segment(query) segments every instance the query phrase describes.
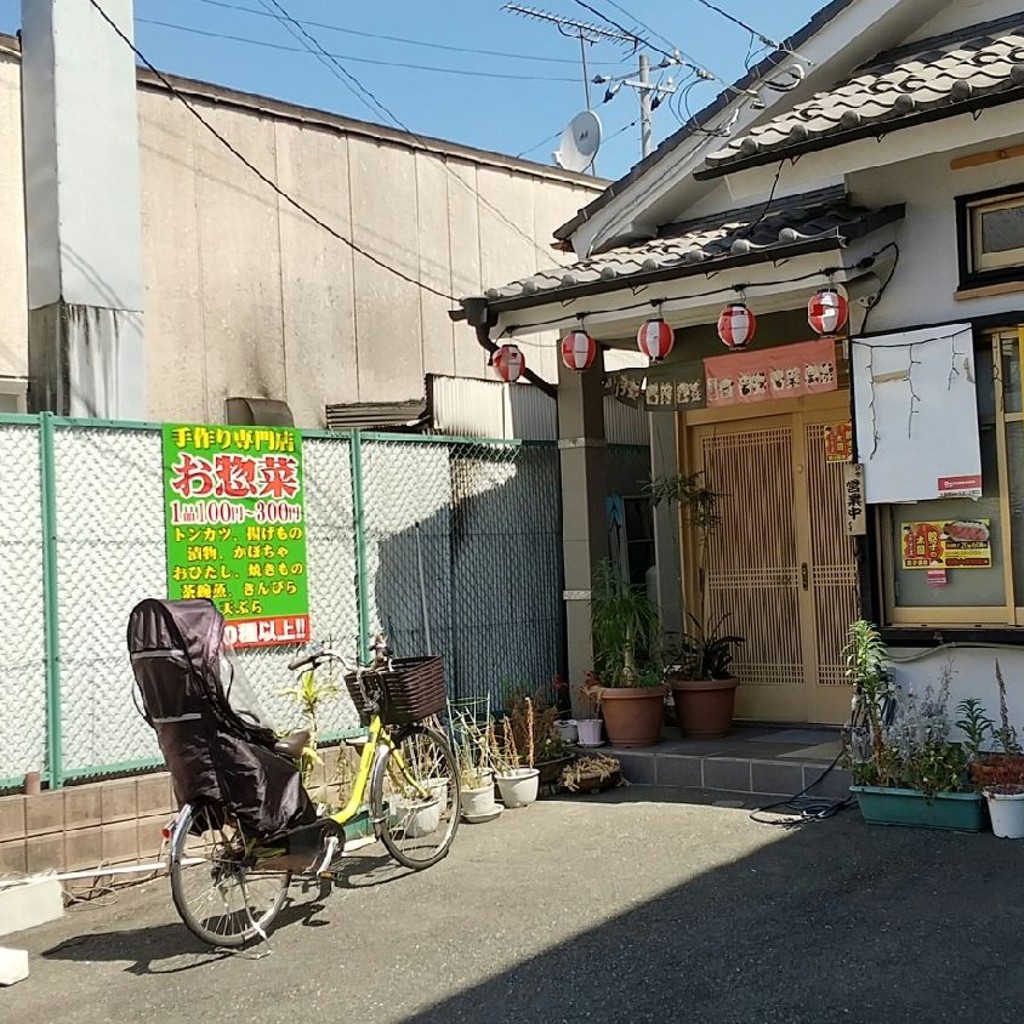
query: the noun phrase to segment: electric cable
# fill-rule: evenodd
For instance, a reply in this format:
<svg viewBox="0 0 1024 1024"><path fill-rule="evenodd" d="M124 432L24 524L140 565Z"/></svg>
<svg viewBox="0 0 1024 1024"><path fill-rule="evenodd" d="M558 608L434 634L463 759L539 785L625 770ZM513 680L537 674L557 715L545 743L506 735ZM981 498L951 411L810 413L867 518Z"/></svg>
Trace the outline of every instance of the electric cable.
<svg viewBox="0 0 1024 1024"><path fill-rule="evenodd" d="M843 798L808 797L809 792L821 783L838 765L843 755L842 750L819 775L816 779L794 795L759 807L750 812L749 819L762 824L787 826L824 820L837 814L851 805L854 798L852 793ZM761 814L778 808L787 808L800 817L800 822L757 817Z"/></svg>
<svg viewBox="0 0 1024 1024"><path fill-rule="evenodd" d="M477 78L526 82L565 83L578 84L578 79L573 78L472 70L374 58L359 57L347 54L332 53L325 50L324 54L329 57L367 65ZM310 52L308 47L296 46L206 29L145 17L136 17L137 23L178 31L199 37L227 41L284 52L301 54Z"/></svg>
<svg viewBox="0 0 1024 1024"><path fill-rule="evenodd" d="M477 56L494 57L516 60L578 66L578 61L568 58L535 55L506 51L467 47L353 29L334 24L314 20L297 18L296 21L304 26L369 39ZM272 13L242 4L232 3L225 0L193 0L213 7L236 11L264 18L275 18ZM596 65L617 66L618 62L601 61L592 63Z"/></svg>
<svg viewBox="0 0 1024 1024"><path fill-rule="evenodd" d="M755 28L709 0L694 0L704 7L717 13L733 24L741 28L760 41L763 45L806 61L804 57L795 51L786 47L783 42L776 41L760 32Z"/></svg>
<svg viewBox="0 0 1024 1024"><path fill-rule="evenodd" d="M325 222L282 188L255 165L218 131L174 84L148 60L142 52L109 15L98 0L87 0L120 39L154 75L175 99L182 103L214 138L253 174L282 199L334 238L382 269L428 293L452 302L459 302L455 297L408 275L358 245Z"/></svg>

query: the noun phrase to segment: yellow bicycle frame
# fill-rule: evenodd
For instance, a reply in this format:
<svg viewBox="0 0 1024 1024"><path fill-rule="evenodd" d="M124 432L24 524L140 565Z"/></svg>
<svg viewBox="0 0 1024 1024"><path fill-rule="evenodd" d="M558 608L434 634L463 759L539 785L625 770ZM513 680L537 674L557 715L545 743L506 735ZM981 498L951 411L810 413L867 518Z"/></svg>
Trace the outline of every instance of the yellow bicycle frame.
<svg viewBox="0 0 1024 1024"><path fill-rule="evenodd" d="M368 730L368 736L363 748L357 773L349 800L343 809L329 817L339 825L343 825L357 815L364 806L366 793L378 747L382 745L389 747L398 769L409 783L418 791L420 797L427 799L430 795L413 773L409 772L405 763L392 741L390 734L378 715L373 715Z"/></svg>

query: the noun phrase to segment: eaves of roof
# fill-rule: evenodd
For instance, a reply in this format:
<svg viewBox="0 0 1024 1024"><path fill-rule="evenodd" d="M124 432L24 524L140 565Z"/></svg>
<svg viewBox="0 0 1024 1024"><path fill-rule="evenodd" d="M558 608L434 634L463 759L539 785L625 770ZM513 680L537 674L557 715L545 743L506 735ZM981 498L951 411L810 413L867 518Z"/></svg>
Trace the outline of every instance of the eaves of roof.
<svg viewBox="0 0 1024 1024"><path fill-rule="evenodd" d="M463 312L453 314L453 319L495 317L502 313L612 292L626 288L635 290L645 286L821 252L832 251L903 217L903 204L876 209L853 207L839 188L782 200L766 211L763 205L719 215L717 222L710 219L665 227L659 238L610 251L556 272L533 276L500 289L491 289L486 295L462 300Z"/></svg>
<svg viewBox="0 0 1024 1024"><path fill-rule="evenodd" d="M626 175L607 186L605 190L567 222L555 230L554 237L563 242L569 239L576 230L609 204L686 140L696 134L713 118L734 101L736 94L750 88L790 56L789 51L797 50L856 0L833 0L813 15L807 23L783 43L784 48L769 55L752 67L747 73L721 92L687 124L665 140L649 155L632 167Z"/></svg>
<svg viewBox="0 0 1024 1024"><path fill-rule="evenodd" d="M729 142L722 150L708 156L704 167L695 171L695 179L704 180L874 137L1024 99L1024 13L903 46L878 57L846 81Z"/></svg>

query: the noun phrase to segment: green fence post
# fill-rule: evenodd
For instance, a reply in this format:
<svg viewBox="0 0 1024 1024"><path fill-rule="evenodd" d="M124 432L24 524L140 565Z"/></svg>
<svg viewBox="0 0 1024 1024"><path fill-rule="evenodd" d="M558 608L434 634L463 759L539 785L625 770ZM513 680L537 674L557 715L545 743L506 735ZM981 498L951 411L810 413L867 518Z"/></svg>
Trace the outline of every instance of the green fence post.
<svg viewBox="0 0 1024 1024"><path fill-rule="evenodd" d="M43 522L43 582L46 671L46 693L48 782L51 789L61 788L64 780L62 728L57 561L56 479L54 445L54 418L51 412L43 412L40 416L41 503Z"/></svg>
<svg viewBox="0 0 1024 1024"><path fill-rule="evenodd" d="M350 447L351 475L356 571L356 577L359 631L359 654L361 662L365 665L369 660L369 645L370 617L368 583L362 461L362 436L360 431L356 430L351 434Z"/></svg>

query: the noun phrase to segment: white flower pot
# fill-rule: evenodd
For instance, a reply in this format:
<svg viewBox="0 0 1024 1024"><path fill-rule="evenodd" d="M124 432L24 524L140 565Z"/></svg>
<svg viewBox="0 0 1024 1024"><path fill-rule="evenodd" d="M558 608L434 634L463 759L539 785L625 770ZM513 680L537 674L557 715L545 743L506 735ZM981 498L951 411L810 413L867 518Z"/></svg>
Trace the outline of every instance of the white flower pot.
<svg viewBox="0 0 1024 1024"><path fill-rule="evenodd" d="M514 808L526 806L536 801L538 795L539 779L539 770L535 768L520 768L505 774L500 774L495 777L501 796L502 801L507 808Z"/></svg>
<svg viewBox="0 0 1024 1024"><path fill-rule="evenodd" d="M419 803L412 805L395 805L395 814L399 824L404 825L404 832L407 838L421 838L436 832L440 824L441 802L435 798L426 803Z"/></svg>
<svg viewBox="0 0 1024 1024"><path fill-rule="evenodd" d="M555 725L560 738L565 743L576 743L579 738L579 734L577 721L572 719L556 721Z"/></svg>
<svg viewBox="0 0 1024 1024"><path fill-rule="evenodd" d="M985 791L993 832L997 837L1015 839L1024 838L1024 792L1010 793L1000 793Z"/></svg>
<svg viewBox="0 0 1024 1024"><path fill-rule="evenodd" d="M496 807L493 784L489 783L488 785L475 789L462 789L460 797L460 805L463 815L470 817L480 817L490 814Z"/></svg>
<svg viewBox="0 0 1024 1024"><path fill-rule="evenodd" d="M578 734L578 739L581 744L587 746L596 746L601 744L602 738L602 722L600 718L594 719L586 719L578 720L577 724Z"/></svg>

